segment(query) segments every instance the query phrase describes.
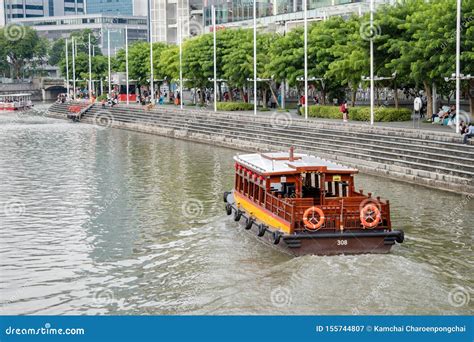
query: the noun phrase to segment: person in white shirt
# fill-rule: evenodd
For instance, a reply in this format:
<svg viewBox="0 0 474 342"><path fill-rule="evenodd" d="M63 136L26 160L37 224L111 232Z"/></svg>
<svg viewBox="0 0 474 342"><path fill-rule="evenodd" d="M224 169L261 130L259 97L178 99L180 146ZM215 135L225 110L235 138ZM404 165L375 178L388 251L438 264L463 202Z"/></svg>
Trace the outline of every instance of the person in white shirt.
<svg viewBox="0 0 474 342"><path fill-rule="evenodd" d="M464 134L463 141L464 144L467 144L468 140L469 139L473 137L474 137L474 127L472 123L471 123L468 128L466 133Z"/></svg>

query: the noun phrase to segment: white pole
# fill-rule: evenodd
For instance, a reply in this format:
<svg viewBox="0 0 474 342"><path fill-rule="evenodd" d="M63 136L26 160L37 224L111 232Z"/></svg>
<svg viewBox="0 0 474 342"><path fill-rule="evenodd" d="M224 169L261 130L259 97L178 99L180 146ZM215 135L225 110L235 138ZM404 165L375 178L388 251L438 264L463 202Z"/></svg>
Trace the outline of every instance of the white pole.
<svg viewBox="0 0 474 342"><path fill-rule="evenodd" d="M108 28L107 32L108 50L108 88L109 98L111 95L112 88L111 85L111 60L110 41L110 31Z"/></svg>
<svg viewBox="0 0 474 342"><path fill-rule="evenodd" d="M254 74L254 115L257 115L257 62L257 33L256 2L258 0L254 0L253 5L253 35L254 53L253 60L254 66L253 64Z"/></svg>
<svg viewBox="0 0 474 342"><path fill-rule="evenodd" d="M457 0L457 15L456 38L456 76L455 74L456 80L456 133L460 133L459 119L460 113L460 86L461 78L460 71L461 67L460 63L461 45L461 0Z"/></svg>
<svg viewBox="0 0 474 342"><path fill-rule="evenodd" d="M179 102L180 100L180 108L183 109L183 85L182 64L182 24L181 19L179 16L179 10L177 19L179 35L179 69L180 87L179 91L180 97Z"/></svg>
<svg viewBox="0 0 474 342"><path fill-rule="evenodd" d="M88 38L88 55L89 61L89 101L92 101L92 66L91 47L91 36L89 33Z"/></svg>
<svg viewBox="0 0 474 342"><path fill-rule="evenodd" d="M128 55L128 26L126 26L125 29L125 41L126 67L126 101L127 107L129 104L129 74Z"/></svg>
<svg viewBox="0 0 474 342"><path fill-rule="evenodd" d="M303 0L304 22L304 88L305 86L304 93L304 97L305 103L304 105L305 119L308 119L308 60L307 62L308 56L307 49L308 37L307 16L307 0Z"/></svg>
<svg viewBox="0 0 474 342"><path fill-rule="evenodd" d="M370 46L370 124L373 125L374 123L374 48L373 44L374 32L373 22L374 4L374 0L370 0L370 27L371 31Z"/></svg>
<svg viewBox="0 0 474 342"><path fill-rule="evenodd" d="M72 55L73 81L73 100L77 99L76 98L76 82L75 63L75 57L76 49L75 40L73 36L72 41Z"/></svg>
<svg viewBox="0 0 474 342"><path fill-rule="evenodd" d="M70 95L70 91L69 76L69 66L68 49L68 40L66 37L65 41L65 45L66 61L66 80L67 96L66 98L68 99Z"/></svg>
<svg viewBox="0 0 474 342"><path fill-rule="evenodd" d="M286 89L285 82L286 84L285 80L283 80L281 86L281 108L284 109L285 109L285 103Z"/></svg>
<svg viewBox="0 0 474 342"><path fill-rule="evenodd" d="M150 95L151 103L153 104L155 103L154 88L154 69L153 62L154 58L153 53L153 38L152 23L153 19L152 6L153 0L151 0L150 3L150 14L151 12L150 21Z"/></svg>
<svg viewBox="0 0 474 342"><path fill-rule="evenodd" d="M214 112L218 111L217 110L217 67L216 46L216 10L214 5L212 5L212 17L213 37L213 48L214 68Z"/></svg>

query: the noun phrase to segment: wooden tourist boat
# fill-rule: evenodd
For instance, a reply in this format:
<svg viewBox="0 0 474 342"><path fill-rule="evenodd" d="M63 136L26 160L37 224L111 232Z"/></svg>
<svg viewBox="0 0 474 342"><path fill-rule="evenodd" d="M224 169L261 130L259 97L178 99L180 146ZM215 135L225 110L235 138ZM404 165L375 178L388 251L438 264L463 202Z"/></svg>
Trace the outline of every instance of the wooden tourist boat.
<svg viewBox="0 0 474 342"><path fill-rule="evenodd" d="M235 155L235 185L233 191L224 193L227 215L233 215L234 221L242 221L246 230L252 231L264 241L286 252L296 256L308 254L328 255L339 254L387 253L395 242L402 243L405 237L402 230L392 230L391 226L389 200L383 201L379 197L373 198L369 192L366 196L362 190L355 191L354 176L359 171L320 158L304 154L295 154L292 147L288 152Z"/></svg>
<svg viewBox="0 0 474 342"><path fill-rule="evenodd" d="M12 111L24 109L28 109L32 107L31 94L27 93L23 93L19 94L0 94L0 111Z"/></svg>

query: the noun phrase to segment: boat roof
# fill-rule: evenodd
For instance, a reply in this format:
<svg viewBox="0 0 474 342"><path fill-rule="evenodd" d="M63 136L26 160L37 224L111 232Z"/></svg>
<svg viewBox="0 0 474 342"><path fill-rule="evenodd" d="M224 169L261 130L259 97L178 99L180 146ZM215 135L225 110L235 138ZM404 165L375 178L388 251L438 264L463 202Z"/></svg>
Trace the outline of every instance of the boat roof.
<svg viewBox="0 0 474 342"><path fill-rule="evenodd" d="M31 93L18 93L16 94L0 94L0 97L18 97L27 96L31 96Z"/></svg>
<svg viewBox="0 0 474 342"><path fill-rule="evenodd" d="M354 168L350 168L322 158L306 154L296 153L293 154L293 160L290 160L290 152L273 152L267 153L244 154L235 156L234 160L238 163L251 169L259 173L268 174L287 174L303 172L310 172L343 173L356 173L359 171Z"/></svg>

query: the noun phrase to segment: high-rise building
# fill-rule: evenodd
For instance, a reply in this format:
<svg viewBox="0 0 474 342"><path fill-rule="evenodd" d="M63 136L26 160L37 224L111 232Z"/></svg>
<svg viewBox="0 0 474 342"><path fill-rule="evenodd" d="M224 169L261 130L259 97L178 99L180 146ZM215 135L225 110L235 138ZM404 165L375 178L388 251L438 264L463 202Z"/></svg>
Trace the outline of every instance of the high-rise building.
<svg viewBox="0 0 474 342"><path fill-rule="evenodd" d="M128 40L130 45L136 41L146 41L148 34L147 17L125 16L118 17L101 14L85 14L87 15L67 16L40 18L31 18L19 19L14 22L19 24L32 27L37 31L39 35L50 40L69 37L72 32L76 32L86 28L92 30L93 34L99 38L99 44L103 54L107 55L108 51L108 39L110 36L110 41L111 55L115 55L118 50L124 47L125 43L125 29L128 28Z"/></svg>
<svg viewBox="0 0 474 342"><path fill-rule="evenodd" d="M6 22L5 13L5 2L4 0L0 0L0 27L5 26Z"/></svg>
<svg viewBox="0 0 474 342"><path fill-rule="evenodd" d="M105 14L110 15L143 16L147 16L148 12L148 5L147 0L86 0L87 14Z"/></svg>
<svg viewBox="0 0 474 342"><path fill-rule="evenodd" d="M149 7L150 17L150 26L151 38L153 42L158 42L177 43L181 34L182 39L193 36L203 33L204 29L202 17L202 0L150 0Z"/></svg>
<svg viewBox="0 0 474 342"><path fill-rule="evenodd" d="M256 9L259 28L275 32L283 32L295 26L303 25L303 4L302 0L256 0ZM210 31L211 21L211 6L215 4L216 10L216 24L222 28L227 27L249 27L253 25L253 0L204 0L203 11L203 19L206 33ZM309 21L322 20L328 17L336 15L345 17L355 14L361 15L369 11L370 5L370 0L309 0L307 16ZM376 5L388 3L392 0L375 0Z"/></svg>
<svg viewBox="0 0 474 342"><path fill-rule="evenodd" d="M1 0L3 4L4 20L6 24L17 19L54 16L75 15L85 13L85 7L84 0Z"/></svg>

